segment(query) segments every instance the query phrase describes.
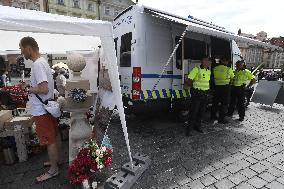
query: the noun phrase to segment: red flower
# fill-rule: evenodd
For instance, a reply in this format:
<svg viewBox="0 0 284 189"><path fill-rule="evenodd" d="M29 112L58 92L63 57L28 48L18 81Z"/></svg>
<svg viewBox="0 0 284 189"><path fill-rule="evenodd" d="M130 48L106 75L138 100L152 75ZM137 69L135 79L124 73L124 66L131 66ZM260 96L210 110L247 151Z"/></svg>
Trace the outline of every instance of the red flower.
<svg viewBox="0 0 284 189"><path fill-rule="evenodd" d="M104 164L106 167L111 165L112 163L112 157L108 157L104 162Z"/></svg>

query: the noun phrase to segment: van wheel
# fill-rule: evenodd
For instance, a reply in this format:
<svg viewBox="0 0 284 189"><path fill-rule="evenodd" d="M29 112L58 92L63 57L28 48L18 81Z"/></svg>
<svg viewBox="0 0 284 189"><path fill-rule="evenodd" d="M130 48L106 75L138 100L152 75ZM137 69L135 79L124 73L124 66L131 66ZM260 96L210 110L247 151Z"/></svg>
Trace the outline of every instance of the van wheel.
<svg viewBox="0 0 284 189"><path fill-rule="evenodd" d="M184 122L189 120L189 111L179 111L177 117L179 122Z"/></svg>

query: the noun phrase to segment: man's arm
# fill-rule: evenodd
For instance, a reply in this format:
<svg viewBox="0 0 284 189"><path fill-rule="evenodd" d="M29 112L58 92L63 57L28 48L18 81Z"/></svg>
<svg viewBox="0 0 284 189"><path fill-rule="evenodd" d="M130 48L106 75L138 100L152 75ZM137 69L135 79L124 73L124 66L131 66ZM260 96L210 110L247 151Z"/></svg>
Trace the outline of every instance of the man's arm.
<svg viewBox="0 0 284 189"><path fill-rule="evenodd" d="M30 87L28 91L29 93L38 94L47 94L49 91L48 86L48 82L45 81L37 85L37 87Z"/></svg>
<svg viewBox="0 0 284 189"><path fill-rule="evenodd" d="M250 88L253 84L257 83L256 82L255 78L254 78L250 80L250 82L247 87Z"/></svg>

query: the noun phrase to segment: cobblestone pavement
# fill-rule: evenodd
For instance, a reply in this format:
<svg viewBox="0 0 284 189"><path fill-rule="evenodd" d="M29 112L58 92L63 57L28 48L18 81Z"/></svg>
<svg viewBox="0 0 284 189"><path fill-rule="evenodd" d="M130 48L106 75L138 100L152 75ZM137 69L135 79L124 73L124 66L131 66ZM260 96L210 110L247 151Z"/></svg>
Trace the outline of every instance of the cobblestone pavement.
<svg viewBox="0 0 284 189"><path fill-rule="evenodd" d="M247 189L254 188L268 188L279 189L284 188L284 106L276 105L272 108L255 104L252 104L247 111L247 118L241 123L236 120L236 114L230 124L224 125L208 123L204 123L205 134L193 133L192 137L186 137L184 126L169 120L166 116L157 118L145 119L132 118L128 120L128 127L130 142L132 149L132 153L140 152L149 155L152 161L150 168L146 171L132 188L190 188L194 189L211 188L225 189L228 188ZM0 188L45 188L73 188L68 183L66 178L67 162L62 166L60 176L42 184L34 184L34 177L43 172L42 163L46 157L46 153L32 158L27 163L19 163L12 166L2 166L0 172ZM114 122L110 128L109 135L113 143L114 149L114 162L112 167L94 175L93 179L102 183L110 176L119 170L120 166L128 161L128 157L121 126ZM68 148L64 149L66 159Z"/></svg>

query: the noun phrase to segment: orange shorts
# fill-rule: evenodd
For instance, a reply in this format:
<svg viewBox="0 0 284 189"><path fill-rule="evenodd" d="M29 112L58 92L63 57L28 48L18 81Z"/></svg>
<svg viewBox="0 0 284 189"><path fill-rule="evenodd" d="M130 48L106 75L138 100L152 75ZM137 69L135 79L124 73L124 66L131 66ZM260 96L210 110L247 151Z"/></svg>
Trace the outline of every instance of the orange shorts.
<svg viewBox="0 0 284 189"><path fill-rule="evenodd" d="M43 114L45 115L38 116L34 116L34 120L36 125L36 133L38 137L41 146L42 145L47 145L54 144L56 141L57 136L59 131L58 130L58 122L56 118L49 114Z"/></svg>

